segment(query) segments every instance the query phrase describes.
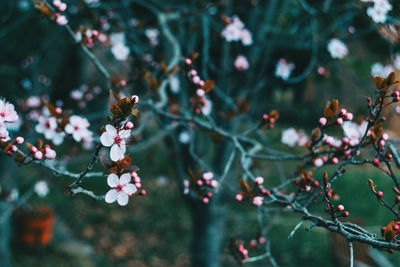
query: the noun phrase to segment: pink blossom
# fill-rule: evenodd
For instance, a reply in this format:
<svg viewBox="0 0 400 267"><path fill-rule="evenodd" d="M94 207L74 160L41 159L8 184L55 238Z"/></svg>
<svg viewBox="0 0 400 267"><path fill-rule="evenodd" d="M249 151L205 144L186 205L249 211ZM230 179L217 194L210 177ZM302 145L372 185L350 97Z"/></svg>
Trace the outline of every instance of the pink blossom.
<svg viewBox="0 0 400 267"><path fill-rule="evenodd" d="M349 52L347 46L340 40L336 38L332 38L328 43L327 48L332 58L337 59L341 59L345 57Z"/></svg>
<svg viewBox="0 0 400 267"><path fill-rule="evenodd" d="M255 183L259 185L263 184L264 182L264 178L260 176L255 178Z"/></svg>
<svg viewBox="0 0 400 267"><path fill-rule="evenodd" d="M6 102L0 99L0 125L3 125L4 122L7 122L12 123L17 121L18 120L18 116L14 108L14 105Z"/></svg>
<svg viewBox="0 0 400 267"><path fill-rule="evenodd" d="M67 20L66 16L58 14L57 13L56 22L57 24L61 26L63 26L67 24L68 22L68 18Z"/></svg>
<svg viewBox="0 0 400 267"><path fill-rule="evenodd" d="M241 32L241 39L242 43L244 46L248 46L253 44L253 41L252 36L250 31L246 29L242 29Z"/></svg>
<svg viewBox="0 0 400 267"><path fill-rule="evenodd" d="M327 119L325 117L321 117L319 120L319 124L323 126L325 126L327 122Z"/></svg>
<svg viewBox="0 0 400 267"><path fill-rule="evenodd" d="M111 146L110 155L111 160L113 161L117 161L123 158L126 150L126 140L130 137L131 131L132 130L118 130L113 126L109 124L105 127L106 131L101 135L100 141L101 140L102 145L109 147Z"/></svg>
<svg viewBox="0 0 400 267"><path fill-rule="evenodd" d="M239 202L241 202L243 200L243 196L241 194L237 194L235 197L235 199Z"/></svg>
<svg viewBox="0 0 400 267"><path fill-rule="evenodd" d="M205 172L203 175L203 179L206 180L211 180L214 176L212 172Z"/></svg>
<svg viewBox="0 0 400 267"><path fill-rule="evenodd" d="M44 134L45 138L52 141L55 145L60 145L63 141L64 137L64 133L60 131L57 129L58 127L56 118L52 117L39 116L38 123L35 128L36 132Z"/></svg>
<svg viewBox="0 0 400 267"><path fill-rule="evenodd" d="M45 158L50 159L50 160L55 158L56 156L56 151L50 148L50 146L46 146L45 149Z"/></svg>
<svg viewBox="0 0 400 267"><path fill-rule="evenodd" d="M261 206L263 204L264 198L265 197L257 196L253 198L253 205L257 206Z"/></svg>
<svg viewBox="0 0 400 267"><path fill-rule="evenodd" d="M2 141L6 141L9 140L9 133L6 128L5 125L0 125L0 138Z"/></svg>
<svg viewBox="0 0 400 267"><path fill-rule="evenodd" d="M320 158L316 158L318 159L314 159L313 162L314 166L317 167L321 167L323 164L324 163L322 159Z"/></svg>
<svg viewBox="0 0 400 267"><path fill-rule="evenodd" d="M275 75L277 77L282 78L284 81L288 80L295 66L293 63L289 62L288 62L283 58L279 60L276 66Z"/></svg>
<svg viewBox="0 0 400 267"><path fill-rule="evenodd" d="M79 142L90 134L90 132L88 129L89 125L90 125L86 118L80 117L82 116L73 115L69 117L69 122L65 127L65 132L72 135L74 140L77 142Z"/></svg>
<svg viewBox="0 0 400 267"><path fill-rule="evenodd" d="M105 201L108 203L112 203L116 201L117 201L119 205L124 206L128 204L129 197L137 191L137 189L131 182L130 184L131 179L131 175L129 173L125 173L120 176L119 178L116 174L110 174L107 179L107 182L110 187L114 189L109 190L105 196Z"/></svg>
<svg viewBox="0 0 400 267"><path fill-rule="evenodd" d="M242 55L240 55L235 59L234 66L235 66L237 70L241 71L243 70L247 70L249 67L249 62L248 62L246 57Z"/></svg>

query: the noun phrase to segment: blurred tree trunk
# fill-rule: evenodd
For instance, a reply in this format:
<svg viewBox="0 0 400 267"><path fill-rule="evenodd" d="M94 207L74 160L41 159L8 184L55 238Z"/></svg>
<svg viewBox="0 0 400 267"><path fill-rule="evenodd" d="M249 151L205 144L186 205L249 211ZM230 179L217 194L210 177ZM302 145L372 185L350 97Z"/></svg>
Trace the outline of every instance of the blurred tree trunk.
<svg viewBox="0 0 400 267"><path fill-rule="evenodd" d="M193 223L192 225L193 229L192 260L192 267L216 267L220 266L221 245L223 236L223 230L225 219L223 207L215 203L214 204L212 199L210 204L205 204L198 200L191 203L191 207Z"/></svg>

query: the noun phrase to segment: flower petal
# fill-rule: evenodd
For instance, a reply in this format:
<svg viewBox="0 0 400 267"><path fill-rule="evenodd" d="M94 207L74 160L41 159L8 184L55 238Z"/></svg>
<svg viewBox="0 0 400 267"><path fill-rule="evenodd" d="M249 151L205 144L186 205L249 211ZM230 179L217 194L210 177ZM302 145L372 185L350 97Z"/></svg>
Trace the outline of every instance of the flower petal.
<svg viewBox="0 0 400 267"><path fill-rule="evenodd" d="M109 175L107 179L107 184L111 187L113 188L119 185L119 179L117 175L113 173Z"/></svg>
<svg viewBox="0 0 400 267"><path fill-rule="evenodd" d="M119 191L121 192L118 192L118 195L117 200L119 205L124 206L128 204L129 197L128 194L123 191Z"/></svg>
<svg viewBox="0 0 400 267"><path fill-rule="evenodd" d="M114 140L113 136L110 135L109 132L104 132L101 136L100 138L102 145L107 147L111 146L114 142Z"/></svg>
<svg viewBox="0 0 400 267"><path fill-rule="evenodd" d="M117 161L123 158L124 156L124 151L117 145L113 145L111 148L110 153L110 157L112 161Z"/></svg>
<svg viewBox="0 0 400 267"><path fill-rule="evenodd" d="M128 194L129 195L130 195L134 194L137 190L137 189L133 184L129 183L130 184L125 184L127 185L123 186L122 190Z"/></svg>
<svg viewBox="0 0 400 267"><path fill-rule="evenodd" d="M131 181L131 175L129 173L125 173L120 176L119 184L122 186L126 185L127 184Z"/></svg>
<svg viewBox="0 0 400 267"><path fill-rule="evenodd" d="M105 196L105 202L110 203L112 203L116 201L118 197L118 192L116 191L118 190L112 189L110 190L109 190Z"/></svg>
<svg viewBox="0 0 400 267"><path fill-rule="evenodd" d="M119 130L118 136L119 134L120 138L125 139L129 137L131 133L131 130L121 130L120 132Z"/></svg>
<svg viewBox="0 0 400 267"><path fill-rule="evenodd" d="M115 136L117 132L116 128L113 126L109 124L108 123L105 127L107 133L108 132L111 136Z"/></svg>

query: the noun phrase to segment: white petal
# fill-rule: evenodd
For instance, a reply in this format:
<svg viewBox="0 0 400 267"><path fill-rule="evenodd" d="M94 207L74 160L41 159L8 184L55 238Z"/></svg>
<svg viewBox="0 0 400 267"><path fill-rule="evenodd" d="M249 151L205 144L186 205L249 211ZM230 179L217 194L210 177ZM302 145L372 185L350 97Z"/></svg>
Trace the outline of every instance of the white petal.
<svg viewBox="0 0 400 267"><path fill-rule="evenodd" d="M124 206L128 204L129 197L128 194L123 191L119 191L121 192L118 192L118 195L117 200L119 205Z"/></svg>
<svg viewBox="0 0 400 267"><path fill-rule="evenodd" d="M115 135L117 132L116 128L113 126L109 124L108 123L105 127L106 131L112 136L116 136Z"/></svg>
<svg viewBox="0 0 400 267"><path fill-rule="evenodd" d="M113 173L109 175L107 179L107 184L111 187L113 188L119 185L119 179L117 175Z"/></svg>
<svg viewBox="0 0 400 267"><path fill-rule="evenodd" d="M128 194L129 195L130 195L134 194L137 190L137 189L133 184L129 183L130 184L125 184L127 185L123 186L122 190Z"/></svg>
<svg viewBox="0 0 400 267"><path fill-rule="evenodd" d="M74 128L71 124L67 124L64 129L66 133L71 134L73 133L74 129Z"/></svg>
<svg viewBox="0 0 400 267"><path fill-rule="evenodd" d="M110 135L109 132L104 132L101 136L100 140L101 140L102 145L109 147L110 146L114 143L114 139L113 136Z"/></svg>
<svg viewBox="0 0 400 267"><path fill-rule="evenodd" d="M123 186L127 184L131 181L131 175L129 173L125 173L121 175L119 182L120 185Z"/></svg>
<svg viewBox="0 0 400 267"><path fill-rule="evenodd" d="M112 161L117 161L123 158L124 156L124 151L122 150L121 149L118 145L113 145L111 148L110 153L110 157Z"/></svg>
<svg viewBox="0 0 400 267"><path fill-rule="evenodd" d="M117 134L121 137L119 138L125 139L129 137L131 133L131 130L122 130Z"/></svg>
<svg viewBox="0 0 400 267"><path fill-rule="evenodd" d="M114 189L110 189L112 190L109 190L105 196L105 201L108 203L112 203L116 201L118 197L118 192Z"/></svg>

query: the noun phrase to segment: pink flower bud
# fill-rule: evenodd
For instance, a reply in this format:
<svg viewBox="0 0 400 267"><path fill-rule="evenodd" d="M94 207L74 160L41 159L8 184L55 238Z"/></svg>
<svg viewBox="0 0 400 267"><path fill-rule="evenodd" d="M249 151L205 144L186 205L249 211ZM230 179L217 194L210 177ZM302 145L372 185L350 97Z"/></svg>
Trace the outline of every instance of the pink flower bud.
<svg viewBox="0 0 400 267"><path fill-rule="evenodd" d="M58 7L59 11L64 12L67 8L67 4L63 3L61 3Z"/></svg>
<svg viewBox="0 0 400 267"><path fill-rule="evenodd" d="M349 212L347 211L345 211L342 216L344 217L348 217L349 216Z"/></svg>
<svg viewBox="0 0 400 267"><path fill-rule="evenodd" d="M319 124L322 126L325 126L327 122L327 119L325 117L321 117L319 120Z"/></svg>
<svg viewBox="0 0 400 267"><path fill-rule="evenodd" d="M315 167L321 167L323 164L324 163L322 159L320 158L316 158L318 159L314 159L313 163Z"/></svg>
<svg viewBox="0 0 400 267"><path fill-rule="evenodd" d="M259 196L257 196L253 198L253 205L257 206L257 207L262 205L264 200L264 198Z"/></svg>
<svg viewBox="0 0 400 267"><path fill-rule="evenodd" d="M203 87L205 84L206 83L202 80L200 80L198 84L199 86Z"/></svg>
<svg viewBox="0 0 400 267"><path fill-rule="evenodd" d="M241 202L243 200L243 196L241 194L237 194L235 197L235 199L239 202Z"/></svg>
<svg viewBox="0 0 400 267"><path fill-rule="evenodd" d="M144 189L140 191L140 195L146 195L147 194L146 189L145 191Z"/></svg>
<svg viewBox="0 0 400 267"><path fill-rule="evenodd" d="M135 183L135 185L134 183L135 187L139 189L140 187L141 189L141 183Z"/></svg>
<svg viewBox="0 0 400 267"><path fill-rule="evenodd" d="M218 185L218 181L214 180L213 181L212 179L210 184L212 188L216 188Z"/></svg>
<svg viewBox="0 0 400 267"><path fill-rule="evenodd" d="M20 136L18 136L15 140L17 144L22 144L24 142L24 138Z"/></svg>
<svg viewBox="0 0 400 267"><path fill-rule="evenodd" d="M205 172L202 177L203 177L204 180L211 180L214 176L212 172Z"/></svg>
<svg viewBox="0 0 400 267"><path fill-rule="evenodd" d="M266 120L268 119L268 115L267 114L263 114L262 117L265 121Z"/></svg>
<svg viewBox="0 0 400 267"><path fill-rule="evenodd" d="M253 239L250 241L250 245L254 247L257 245L257 240Z"/></svg>
<svg viewBox="0 0 400 267"><path fill-rule="evenodd" d="M55 110L55 111L57 114L61 114L62 113L62 109L59 107L58 106Z"/></svg>
<svg viewBox="0 0 400 267"><path fill-rule="evenodd" d="M342 125L343 123L343 118L339 118L341 117L337 118L336 122L337 122L338 125Z"/></svg>
<svg viewBox="0 0 400 267"><path fill-rule="evenodd" d="M263 184L264 182L264 178L259 176L260 177L256 177L255 179L255 183L259 185Z"/></svg>
<svg viewBox="0 0 400 267"><path fill-rule="evenodd" d="M39 150L34 146L32 146L30 150L31 150L31 152L35 153Z"/></svg>
<svg viewBox="0 0 400 267"><path fill-rule="evenodd" d="M377 193L377 197L380 198L384 197L383 196L383 192L382 191L378 191Z"/></svg>
<svg viewBox="0 0 400 267"><path fill-rule="evenodd" d="M197 75L197 71L193 69L191 70L190 70L189 74L192 76L196 76Z"/></svg>
<svg viewBox="0 0 400 267"><path fill-rule="evenodd" d="M203 97L205 95L205 91L202 89L197 89L196 91L196 95L200 97Z"/></svg>
<svg viewBox="0 0 400 267"><path fill-rule="evenodd" d="M17 150L17 146L13 145L11 147L11 151L13 152L17 152L18 148Z"/></svg>
<svg viewBox="0 0 400 267"><path fill-rule="evenodd" d="M345 115L347 112L347 110L343 108L341 110L340 108L340 113L341 115Z"/></svg>
<svg viewBox="0 0 400 267"><path fill-rule="evenodd" d="M186 58L185 60L185 64L190 65L192 64L192 60L190 58Z"/></svg>
<svg viewBox="0 0 400 267"><path fill-rule="evenodd" d="M382 135L382 139L386 141L389 139L389 135L387 133L383 133Z"/></svg>
<svg viewBox="0 0 400 267"><path fill-rule="evenodd" d="M198 186L202 186L203 185L203 181L201 180L197 180L197 182L196 182Z"/></svg>
<svg viewBox="0 0 400 267"><path fill-rule="evenodd" d="M213 192L208 192L207 195L207 197L211 198L213 194L211 193Z"/></svg>
<svg viewBox="0 0 400 267"><path fill-rule="evenodd" d="M128 85L127 84L126 80L121 80L120 83L120 85L124 87L124 86Z"/></svg>
<svg viewBox="0 0 400 267"><path fill-rule="evenodd" d="M209 202L209 198L205 197L202 199L202 200L204 204L208 204Z"/></svg>
<svg viewBox="0 0 400 267"><path fill-rule="evenodd" d="M264 244L266 241L267 240L263 237L259 237L258 241L260 244Z"/></svg>
<svg viewBox="0 0 400 267"><path fill-rule="evenodd" d="M199 76L195 76L192 78L192 81L194 84L198 84L200 81L200 77Z"/></svg>
<svg viewBox="0 0 400 267"><path fill-rule="evenodd" d="M332 163L337 164L339 163L339 159L337 157L333 157L332 159Z"/></svg>
<svg viewBox="0 0 400 267"><path fill-rule="evenodd" d="M132 129L134 125L133 124L131 121L129 121L125 124L125 128L128 129Z"/></svg>
<svg viewBox="0 0 400 267"><path fill-rule="evenodd" d="M337 208L338 211L343 211L344 210L344 206L342 205L338 205Z"/></svg>
<svg viewBox="0 0 400 267"><path fill-rule="evenodd" d="M38 160L41 160L43 157L43 153L40 151L36 151L34 154L34 158Z"/></svg>
<svg viewBox="0 0 400 267"><path fill-rule="evenodd" d="M348 113L345 115L345 118L347 121L351 121L353 118L353 114L352 113Z"/></svg>

